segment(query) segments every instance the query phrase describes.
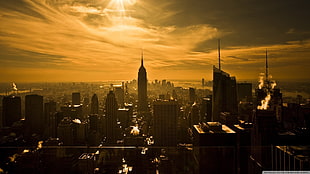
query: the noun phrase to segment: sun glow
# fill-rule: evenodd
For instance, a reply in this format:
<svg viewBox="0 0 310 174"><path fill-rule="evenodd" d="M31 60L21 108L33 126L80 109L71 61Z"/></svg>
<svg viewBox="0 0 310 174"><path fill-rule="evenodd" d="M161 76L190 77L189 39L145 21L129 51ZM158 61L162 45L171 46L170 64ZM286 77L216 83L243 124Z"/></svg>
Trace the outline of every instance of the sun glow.
<svg viewBox="0 0 310 174"><path fill-rule="evenodd" d="M112 25L116 26L121 25L132 25L132 19L130 14L132 13L131 7L135 4L136 4L136 0L111 0L104 10L104 12L108 18L111 23L112 21Z"/></svg>
<svg viewBox="0 0 310 174"><path fill-rule="evenodd" d="M111 12L115 12L122 16L125 16L126 15L126 11L128 11L127 7L134 5L136 2L136 0L111 0L108 5L106 9Z"/></svg>

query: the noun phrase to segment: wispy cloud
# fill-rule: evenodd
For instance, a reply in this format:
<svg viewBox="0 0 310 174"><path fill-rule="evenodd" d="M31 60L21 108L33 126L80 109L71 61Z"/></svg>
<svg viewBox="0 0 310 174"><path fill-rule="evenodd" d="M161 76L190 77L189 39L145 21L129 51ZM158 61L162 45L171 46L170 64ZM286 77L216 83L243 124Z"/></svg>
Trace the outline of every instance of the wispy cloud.
<svg viewBox="0 0 310 174"><path fill-rule="evenodd" d="M113 78L128 79L136 78L137 69L139 65L140 53L143 47L145 54L145 61L150 78L199 78L207 76L211 71L211 64L217 64L217 51L214 47L217 38L229 36L235 33L207 22L188 22L187 26L180 22L179 15L184 13L185 9L174 7L180 1L164 2L160 3L156 1L139 1L127 0L122 4L118 4L114 1L56 1L48 0L44 1L24 0L0 2L0 22L5 25L0 25L0 43L1 47L0 60L1 67L8 78L26 78L29 73L40 72L43 68L47 77L42 79L52 78L52 72L57 73L76 74L80 73L81 81L113 79ZM256 67L263 59L263 51L267 46L271 55L278 62L291 62L293 57L300 51L299 56L295 62L305 61L309 53L309 39L302 42L294 41L274 44L239 46L235 44L223 46L223 66L237 75L247 77L240 71L246 69L250 71L249 67ZM285 32L294 33L296 30L288 30ZM63 76L61 80L70 80ZM42 80L38 75L37 79L28 80ZM258 70L251 69L252 74Z"/></svg>

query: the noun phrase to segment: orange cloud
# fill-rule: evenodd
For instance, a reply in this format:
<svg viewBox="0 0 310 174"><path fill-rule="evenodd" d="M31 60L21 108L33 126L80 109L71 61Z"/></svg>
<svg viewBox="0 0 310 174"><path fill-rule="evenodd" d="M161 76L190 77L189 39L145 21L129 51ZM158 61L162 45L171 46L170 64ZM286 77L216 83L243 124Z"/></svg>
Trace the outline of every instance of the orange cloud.
<svg viewBox="0 0 310 174"><path fill-rule="evenodd" d="M153 2L139 1L121 5L116 3L98 2L92 4L74 1L68 3L64 2L58 3L51 1L36 1L26 0L22 1L27 8L16 6L12 3L0 8L0 20L1 24L0 31L0 42L2 46L0 56L0 66L5 77L1 81L13 81L9 78L15 78L26 81L35 81L48 79L52 81L69 81L77 77L82 81L114 79L131 79L136 78L140 60L140 51L143 47L145 54L145 64L150 79L160 78L181 79L190 79L211 78L212 65L217 63L217 49L206 51L198 51L194 49L199 45L233 33L224 31L207 23L179 26L169 22L178 11L167 10L170 3L164 3L156 6ZM264 49L269 48L271 65L276 75L283 76L279 69L289 69L289 65L294 65L296 75L307 78L303 73L309 73L308 69L302 68L309 57L309 40L302 42L288 42L284 44L268 44L260 46L227 46L222 49L223 67L226 71L241 78L255 78L263 71ZM55 80L55 74L59 77Z"/></svg>

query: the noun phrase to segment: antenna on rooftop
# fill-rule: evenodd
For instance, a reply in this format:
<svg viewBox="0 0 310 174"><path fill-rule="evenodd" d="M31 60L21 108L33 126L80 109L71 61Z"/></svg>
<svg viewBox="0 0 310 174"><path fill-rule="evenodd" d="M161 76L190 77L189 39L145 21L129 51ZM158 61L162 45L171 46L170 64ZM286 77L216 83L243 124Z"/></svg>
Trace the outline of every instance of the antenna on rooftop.
<svg viewBox="0 0 310 174"><path fill-rule="evenodd" d="M266 50L266 80L268 80L268 62L267 49Z"/></svg>
<svg viewBox="0 0 310 174"><path fill-rule="evenodd" d="M219 61L218 59L219 63L219 70L221 70L221 66L220 53L220 39L218 39L218 57Z"/></svg>

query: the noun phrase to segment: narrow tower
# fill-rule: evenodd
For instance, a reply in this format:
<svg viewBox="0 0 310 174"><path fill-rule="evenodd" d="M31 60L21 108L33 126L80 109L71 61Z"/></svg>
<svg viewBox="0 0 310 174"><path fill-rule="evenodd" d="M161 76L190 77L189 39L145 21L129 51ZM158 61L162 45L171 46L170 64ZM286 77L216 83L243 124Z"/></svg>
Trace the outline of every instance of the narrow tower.
<svg viewBox="0 0 310 174"><path fill-rule="evenodd" d="M96 94L95 93L92 97L91 102L91 114L98 114L99 112L99 103L98 98Z"/></svg>
<svg viewBox="0 0 310 174"><path fill-rule="evenodd" d="M106 126L105 130L107 138L106 142L109 144L115 144L117 139L117 114L118 106L115 95L113 91L109 91L108 95L107 93L105 108L106 122Z"/></svg>
<svg viewBox="0 0 310 174"><path fill-rule="evenodd" d="M218 56L219 66L219 70L221 70L221 66L220 53L220 38L218 41Z"/></svg>
<svg viewBox="0 0 310 174"><path fill-rule="evenodd" d="M267 52L267 48L266 51L266 79L268 82L268 74L269 76L268 71L268 61Z"/></svg>
<svg viewBox="0 0 310 174"><path fill-rule="evenodd" d="M141 59L141 65L139 69L138 76L138 112L146 112L148 107L147 98L147 73L145 67L144 69L143 60L143 52L142 50Z"/></svg>

